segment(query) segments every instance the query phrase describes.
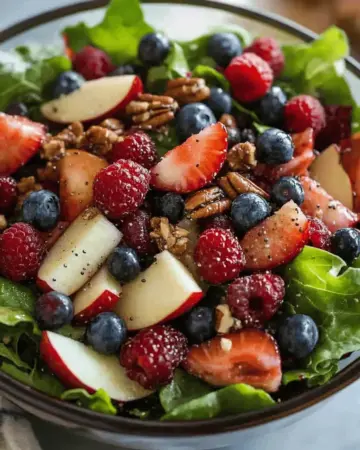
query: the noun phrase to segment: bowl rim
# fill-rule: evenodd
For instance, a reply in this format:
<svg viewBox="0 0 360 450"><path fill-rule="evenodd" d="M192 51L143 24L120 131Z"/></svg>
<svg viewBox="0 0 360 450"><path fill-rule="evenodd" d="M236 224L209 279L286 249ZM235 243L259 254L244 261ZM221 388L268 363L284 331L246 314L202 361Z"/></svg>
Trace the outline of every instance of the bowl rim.
<svg viewBox="0 0 360 450"><path fill-rule="evenodd" d="M120 434L135 435L142 437L173 438L203 436L237 431L265 424L288 416L297 413L317 404L348 386L360 377L360 357L340 372L330 381L326 384L312 389L284 402L263 410L238 414L232 416L198 421L183 421L165 422L150 420L143 420L118 416L109 416L81 408L77 406L48 396L27 386L0 371L0 391L7 397L27 409L41 411L41 416L48 415L50 420L54 417L63 422L68 422L77 427ZM317 34L291 20L282 17L276 14L260 11L254 8L248 8L226 3L221 3L215 0L172 0L171 4L205 7L224 11L247 18L256 20L274 26L308 42L316 38ZM50 10L14 24L0 32L0 44L30 29L57 19L77 13L104 7L108 4L108 0L90 0ZM349 56L346 60L347 69L360 78L360 64ZM169 3L169 0L143 0L142 3L153 3L158 4Z"/></svg>

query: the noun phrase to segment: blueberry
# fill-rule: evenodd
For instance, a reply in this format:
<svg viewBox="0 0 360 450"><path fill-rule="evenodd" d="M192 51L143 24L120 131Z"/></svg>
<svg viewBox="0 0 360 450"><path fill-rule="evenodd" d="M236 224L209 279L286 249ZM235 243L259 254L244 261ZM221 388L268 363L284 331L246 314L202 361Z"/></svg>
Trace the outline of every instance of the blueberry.
<svg viewBox="0 0 360 450"><path fill-rule="evenodd" d="M55 291L51 291L39 297L35 306L35 316L40 329L49 330L54 330L70 323L73 317L73 303L69 297L61 293Z"/></svg>
<svg viewBox="0 0 360 450"><path fill-rule="evenodd" d="M251 129L246 128L241 131L241 141L239 142L246 142L255 143L256 141L256 137L255 132Z"/></svg>
<svg viewBox="0 0 360 450"><path fill-rule="evenodd" d="M355 258L359 256L360 252L360 233L357 229L351 228L343 228L338 230L332 235L331 240L331 251L335 254L342 258L346 263L351 264Z"/></svg>
<svg viewBox="0 0 360 450"><path fill-rule="evenodd" d="M296 178L292 177L281 177L273 186L271 192L271 200L279 206L283 205L292 199L299 207L304 201L304 190L300 182Z"/></svg>
<svg viewBox="0 0 360 450"><path fill-rule="evenodd" d="M228 148L230 149L235 145L241 142L242 142L242 136L240 130L237 128L227 128L228 134Z"/></svg>
<svg viewBox="0 0 360 450"><path fill-rule="evenodd" d="M9 104L5 111L7 115L8 114L10 115L25 116L23 117L28 116L29 112L28 108L24 103L20 102L14 102L10 104Z"/></svg>
<svg viewBox="0 0 360 450"><path fill-rule="evenodd" d="M49 190L41 190L39 191L33 192L23 201L22 212L24 221L31 224L36 228L42 231L47 231L54 228L59 219L60 213L60 204L58 196Z"/></svg>
<svg viewBox="0 0 360 450"><path fill-rule="evenodd" d="M207 105L200 103L193 103L185 106L181 109L176 118L176 129L178 137L180 141L184 141L192 135L198 133L210 125L216 123L216 119L213 113Z"/></svg>
<svg viewBox="0 0 360 450"><path fill-rule="evenodd" d="M268 202L262 197L253 193L246 193L240 195L232 202L231 215L234 226L238 234L242 234L245 233L271 214L271 208Z"/></svg>
<svg viewBox="0 0 360 450"><path fill-rule="evenodd" d="M110 273L120 282L125 283L130 281L134 279L139 274L141 269L139 259L136 252L132 249L127 247L117 247L110 256L107 263Z"/></svg>
<svg viewBox="0 0 360 450"><path fill-rule="evenodd" d="M283 118L284 108L287 101L287 97L284 92L281 88L277 86L273 86L267 94L260 100L258 108L258 114L262 122L267 125L272 126L279 126L283 123Z"/></svg>
<svg viewBox="0 0 360 450"><path fill-rule="evenodd" d="M129 64L125 64L118 66L115 70L109 73L108 76L115 76L128 75L132 75L136 73L135 68L133 65Z"/></svg>
<svg viewBox="0 0 360 450"><path fill-rule="evenodd" d="M206 103L212 111L218 120L222 114L230 114L232 107L232 100L230 95L221 88L214 87L210 89L210 97L207 99Z"/></svg>
<svg viewBox="0 0 360 450"><path fill-rule="evenodd" d="M87 341L97 352L108 355L118 353L122 344L126 341L127 335L127 328L124 320L112 312L104 312L97 315L88 325L86 331L86 337Z"/></svg>
<svg viewBox="0 0 360 450"><path fill-rule="evenodd" d="M179 222L182 218L184 213L184 205L185 203L181 195L174 193L169 192L162 196L157 199L156 204L157 215L168 218L171 223L175 223Z"/></svg>
<svg viewBox="0 0 360 450"><path fill-rule="evenodd" d="M259 162L267 164L282 164L291 160L293 156L294 146L291 136L283 131L275 128L271 128L259 135L256 141L257 157Z"/></svg>
<svg viewBox="0 0 360 450"><path fill-rule="evenodd" d="M65 71L58 76L54 82L52 89L52 97L57 98L63 95L66 95L80 88L85 81L84 77L76 72L72 71Z"/></svg>
<svg viewBox="0 0 360 450"><path fill-rule="evenodd" d="M286 318L279 328L277 337L279 345L282 351L293 356L298 359L304 358L312 352L318 342L319 334L317 326L311 317L301 314L297 314Z"/></svg>
<svg viewBox="0 0 360 450"><path fill-rule="evenodd" d="M157 66L161 65L167 56L170 50L170 42L168 38L162 34L157 32L147 34L141 39L138 50L138 56L141 62L147 66Z"/></svg>
<svg viewBox="0 0 360 450"><path fill-rule="evenodd" d="M217 33L210 37L208 44L208 56L212 57L215 61L220 67L227 67L231 61L234 57L240 55L242 52L242 46L237 36L232 33Z"/></svg>
<svg viewBox="0 0 360 450"><path fill-rule="evenodd" d="M206 306L196 306L189 312L183 316L182 321L182 331L187 337L191 343L198 344L205 341L210 339L216 335L215 324L215 311L213 308Z"/></svg>

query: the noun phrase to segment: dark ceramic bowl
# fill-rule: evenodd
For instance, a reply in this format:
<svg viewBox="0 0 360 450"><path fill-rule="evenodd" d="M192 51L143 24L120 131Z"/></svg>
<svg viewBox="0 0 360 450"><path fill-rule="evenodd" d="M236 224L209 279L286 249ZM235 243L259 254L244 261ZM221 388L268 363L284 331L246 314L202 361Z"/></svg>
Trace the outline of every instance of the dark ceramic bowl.
<svg viewBox="0 0 360 450"><path fill-rule="evenodd" d="M20 383L0 371L0 390L3 395L24 410L41 418L85 433L90 436L100 440L138 449L157 449L182 448L203 449L224 447L230 445L236 445L252 435L269 431L285 425L306 415L315 407L359 378L360 372L360 360L353 359L346 362L340 371L328 384L294 395L289 399L271 408L256 412L240 414L229 417L203 421L183 422L171 422L144 421L133 419L103 415L51 398ZM307 42L313 40L316 35L303 27L275 15L207 0L175 0L171 4L161 0L144 2L145 13L149 21L175 38L186 39L204 33L209 27L226 23L241 23L254 34L261 34L275 36L283 42ZM0 32L0 48L10 48L29 41L40 42L47 42L58 39L58 31L66 25L82 20L92 23L98 21L102 13L99 9L107 4L107 0L92 0L51 11L26 20ZM360 94L360 66L350 57L347 61L348 78ZM184 31L182 16L187 22Z"/></svg>

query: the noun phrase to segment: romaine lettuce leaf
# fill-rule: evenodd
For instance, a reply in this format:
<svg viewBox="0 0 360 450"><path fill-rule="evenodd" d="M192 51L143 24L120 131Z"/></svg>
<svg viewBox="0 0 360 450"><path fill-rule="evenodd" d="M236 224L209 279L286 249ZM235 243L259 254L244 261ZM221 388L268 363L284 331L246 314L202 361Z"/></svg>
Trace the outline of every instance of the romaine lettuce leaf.
<svg viewBox="0 0 360 450"><path fill-rule="evenodd" d="M234 384L191 400L176 407L162 417L162 420L199 420L212 418L221 416L225 416L248 411L253 411L273 406L275 403L271 396L261 389L257 389L245 384Z"/></svg>
<svg viewBox="0 0 360 450"><path fill-rule="evenodd" d="M304 368L306 372L306 377L312 379L312 385L315 381L322 382L327 381L336 371L340 358L346 353L360 350L360 268L347 267L344 261L337 256L322 250L310 247L305 247L301 254L284 269L284 278L287 283L286 292L286 304L290 312L306 314L313 318L319 328L320 335L318 344L313 352L304 362Z"/></svg>
<svg viewBox="0 0 360 450"><path fill-rule="evenodd" d="M67 390L61 394L61 399L67 401L71 401L76 402L77 405L93 411L111 415L116 415L117 410L113 404L112 404L110 396L102 389L97 390L95 393L91 394L84 389L75 389Z"/></svg>
<svg viewBox="0 0 360 450"><path fill-rule="evenodd" d="M102 22L95 26L91 27L82 22L74 26L68 27L63 30L63 34L67 37L69 47L74 51L78 51L87 45L93 45L103 50L109 54L115 64L119 64L136 60L139 42L144 35L153 31L153 28L145 22L143 13L140 4L138 0L111 0Z"/></svg>
<svg viewBox="0 0 360 450"><path fill-rule="evenodd" d="M36 297L32 289L23 285L16 283L4 278L0 277L0 306L7 308L18 309L22 311L22 313L26 313L31 316L35 313L34 312Z"/></svg>
<svg viewBox="0 0 360 450"><path fill-rule="evenodd" d="M213 86L221 87L224 90L228 92L230 91L230 84L223 74L222 75L219 71L212 67L207 65L197 65L192 72L192 77L197 77L204 78L206 81L208 86L212 87Z"/></svg>

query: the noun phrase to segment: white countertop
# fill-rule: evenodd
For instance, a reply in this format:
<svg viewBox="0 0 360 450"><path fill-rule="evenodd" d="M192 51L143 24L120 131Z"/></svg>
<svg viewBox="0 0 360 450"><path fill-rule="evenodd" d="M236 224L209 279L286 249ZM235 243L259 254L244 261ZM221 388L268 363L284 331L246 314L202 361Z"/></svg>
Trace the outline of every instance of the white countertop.
<svg viewBox="0 0 360 450"><path fill-rule="evenodd" d="M262 436L251 442L241 442L241 450L329 450L360 450L360 429L359 425L360 405L360 380L340 393L335 396L320 409L301 421L287 427L286 429ZM38 420L34 420L34 427L44 450L110 450L116 447L91 442L88 440L75 435L71 432ZM0 29L3 29L11 24L28 17L50 9L74 3L74 0L26 0L22 3L17 0L0 0L1 11L0 20ZM234 3L244 4L249 2L238 0L234 0ZM256 7L256 0L252 0L251 5Z"/></svg>

